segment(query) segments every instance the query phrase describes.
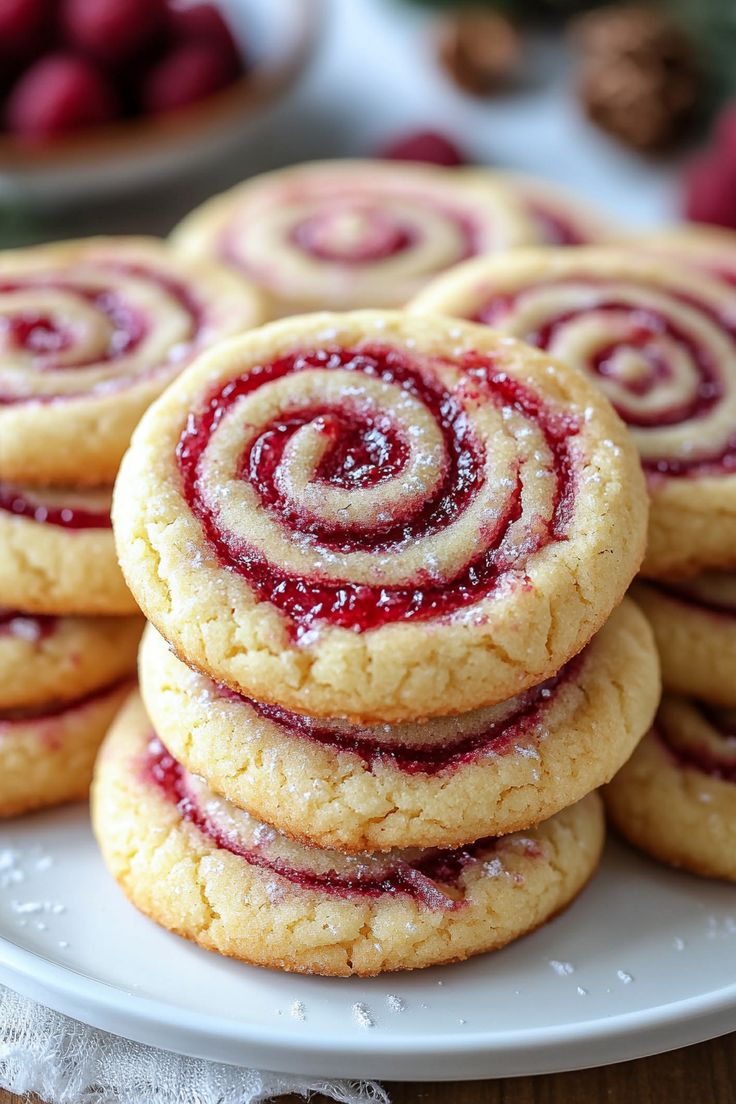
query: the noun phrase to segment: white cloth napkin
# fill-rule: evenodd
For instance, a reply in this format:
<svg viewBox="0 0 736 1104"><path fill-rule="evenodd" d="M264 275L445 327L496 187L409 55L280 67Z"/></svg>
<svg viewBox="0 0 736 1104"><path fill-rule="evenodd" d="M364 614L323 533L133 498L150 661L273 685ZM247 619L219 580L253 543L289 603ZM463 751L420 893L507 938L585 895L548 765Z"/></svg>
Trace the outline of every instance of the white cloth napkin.
<svg viewBox="0 0 736 1104"><path fill-rule="evenodd" d="M343 1104L389 1104L386 1092L374 1082L328 1081L288 1076L185 1057L134 1042L92 1028L35 1003L0 986L0 1086L16 1094L35 1093L48 1104L256 1104L290 1092L306 1096L317 1091Z"/></svg>

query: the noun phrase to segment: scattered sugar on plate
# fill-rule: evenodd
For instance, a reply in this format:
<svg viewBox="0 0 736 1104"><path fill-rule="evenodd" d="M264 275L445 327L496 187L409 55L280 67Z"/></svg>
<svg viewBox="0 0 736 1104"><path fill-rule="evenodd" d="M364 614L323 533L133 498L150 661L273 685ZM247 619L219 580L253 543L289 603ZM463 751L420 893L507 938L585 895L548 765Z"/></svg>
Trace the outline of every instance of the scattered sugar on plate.
<svg viewBox="0 0 736 1104"><path fill-rule="evenodd" d="M397 1013L405 1011L406 1006L404 1000L396 994L388 994L386 998L386 1003L390 1011Z"/></svg>
<svg viewBox="0 0 736 1104"><path fill-rule="evenodd" d="M634 980L633 975L624 970L620 969L616 971L616 975L620 981L624 984L631 984Z"/></svg>
<svg viewBox="0 0 736 1104"><path fill-rule="evenodd" d="M684 950L686 944L684 940L680 937L674 937L673 942L673 946L675 950L680 951Z"/></svg>
<svg viewBox="0 0 736 1104"><path fill-rule="evenodd" d="M549 965L554 972L559 976L568 976L574 973L574 966L569 962L568 962L553 959L549 961Z"/></svg>
<svg viewBox="0 0 736 1104"><path fill-rule="evenodd" d="M588 991L585 987L578 985L576 988L577 995L584 996L588 995Z"/></svg>
<svg viewBox="0 0 736 1104"><path fill-rule="evenodd" d="M289 1010L291 1016L295 1019L303 1022L306 1018L306 1009L304 1003L298 999L292 1002Z"/></svg>
<svg viewBox="0 0 736 1104"><path fill-rule="evenodd" d="M365 1003L361 1002L356 1002L352 1008L353 1018L360 1027L367 1029L375 1026L375 1021L371 1011Z"/></svg>

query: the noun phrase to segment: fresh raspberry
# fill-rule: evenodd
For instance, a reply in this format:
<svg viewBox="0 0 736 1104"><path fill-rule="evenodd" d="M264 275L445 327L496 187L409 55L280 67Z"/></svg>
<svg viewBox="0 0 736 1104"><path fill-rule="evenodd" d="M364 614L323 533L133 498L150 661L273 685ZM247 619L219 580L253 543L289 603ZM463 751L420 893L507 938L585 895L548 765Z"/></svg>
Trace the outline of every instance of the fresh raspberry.
<svg viewBox="0 0 736 1104"><path fill-rule="evenodd" d="M115 92L105 78L91 63L71 55L53 54L40 59L25 72L12 89L6 105L6 125L10 131L23 136L35 138L49 137L112 120L119 114L119 108Z"/></svg>
<svg viewBox="0 0 736 1104"><path fill-rule="evenodd" d="M217 47L226 56L234 59L240 66L241 53L230 29L219 8L211 3L185 4L169 1L169 23L173 38L180 42L207 43Z"/></svg>
<svg viewBox="0 0 736 1104"><path fill-rule="evenodd" d="M722 158L727 160L729 164L736 166L736 105L731 104L721 112L716 122L714 135L715 139L715 145Z"/></svg>
<svg viewBox="0 0 736 1104"><path fill-rule="evenodd" d="M53 14L48 0L0 0L0 55L12 61L25 59L39 53L45 46L50 34Z"/></svg>
<svg viewBox="0 0 736 1104"><path fill-rule="evenodd" d="M61 21L68 40L73 47L105 64L116 65L142 53L155 42L163 32L167 23L167 12L163 0L62 0Z"/></svg>
<svg viewBox="0 0 736 1104"><path fill-rule="evenodd" d="M380 155L385 159L426 162L449 167L459 166L465 164L465 158L456 145L442 134L428 130L418 132L399 138L384 148Z"/></svg>
<svg viewBox="0 0 736 1104"><path fill-rule="evenodd" d="M691 164L685 174L683 182L684 186L683 207L685 217L693 221L709 223L736 229L736 162L730 162L716 153L709 152Z"/></svg>
<svg viewBox="0 0 736 1104"><path fill-rule="evenodd" d="M148 113L157 114L177 109L201 100L231 83L237 72L234 68L232 60L222 56L218 48L210 44L184 44L173 49L151 69L143 85L141 99L143 110Z"/></svg>

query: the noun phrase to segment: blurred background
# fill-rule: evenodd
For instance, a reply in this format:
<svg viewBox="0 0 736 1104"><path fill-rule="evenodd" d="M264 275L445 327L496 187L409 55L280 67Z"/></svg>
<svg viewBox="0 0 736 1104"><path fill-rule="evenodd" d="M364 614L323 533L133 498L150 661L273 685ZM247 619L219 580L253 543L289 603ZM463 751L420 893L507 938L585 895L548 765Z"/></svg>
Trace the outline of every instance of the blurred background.
<svg viewBox="0 0 736 1104"><path fill-rule="evenodd" d="M166 232L185 212L213 192L264 169L312 158L386 156L484 164L538 174L575 188L633 228L687 217L736 227L736 109L729 106L736 93L736 3L732 0L662 0L658 3L583 4L568 0L503 0L473 4L412 0L218 0L217 4L167 0L0 0L0 246L98 232Z"/></svg>

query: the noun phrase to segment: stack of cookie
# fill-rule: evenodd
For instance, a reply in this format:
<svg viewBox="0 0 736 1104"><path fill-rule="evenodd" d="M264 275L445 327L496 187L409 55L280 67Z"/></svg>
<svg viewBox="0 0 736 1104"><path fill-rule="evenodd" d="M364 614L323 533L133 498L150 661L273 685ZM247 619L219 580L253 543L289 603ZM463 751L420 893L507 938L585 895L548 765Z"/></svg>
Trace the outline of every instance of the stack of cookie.
<svg viewBox="0 0 736 1104"><path fill-rule="evenodd" d="M4 253L0 261L0 817L86 796L98 744L131 686L142 621L117 565L110 516L112 483L135 422L146 407L204 342L243 329L262 318L259 298L241 278L210 265L185 265L158 242L140 239L91 239Z"/></svg>
<svg viewBox="0 0 736 1104"><path fill-rule="evenodd" d="M588 375L604 390L630 428L646 474L652 504L647 552L641 571L649 579L634 591L651 620L661 655L666 696L654 728L605 794L611 817L622 834L653 855L701 873L736 879L736 575L736 515L736 347L733 286L736 281L736 248L732 236L715 231L688 229L654 236L621 247L525 250L507 258L474 260L441 277L415 300L414 311L481 319L503 333L529 341Z"/></svg>
<svg viewBox="0 0 736 1104"><path fill-rule="evenodd" d="M607 401L579 374L528 347L473 324L368 311L306 316L272 324L204 353L151 407L135 434L115 488L114 524L123 573L150 621L139 658L143 699L129 701L102 747L93 790L93 823L107 864L135 905L166 927L226 955L288 970L344 975L433 965L499 947L547 920L572 900L596 868L603 840L603 816L595 788L613 776L651 722L659 692L656 650L645 617L623 596L643 554L648 506L636 451Z"/></svg>

